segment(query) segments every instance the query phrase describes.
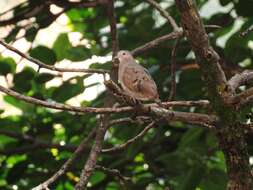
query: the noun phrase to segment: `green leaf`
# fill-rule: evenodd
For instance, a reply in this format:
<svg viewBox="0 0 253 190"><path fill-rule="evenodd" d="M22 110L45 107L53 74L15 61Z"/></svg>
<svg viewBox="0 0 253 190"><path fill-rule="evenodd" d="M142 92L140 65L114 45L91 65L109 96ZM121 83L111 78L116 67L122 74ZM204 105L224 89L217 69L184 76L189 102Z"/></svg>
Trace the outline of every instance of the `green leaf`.
<svg viewBox="0 0 253 190"><path fill-rule="evenodd" d="M5 37L5 41L8 43L14 40L15 40L15 39L17 35L21 29L20 27L16 27L12 29L10 33L9 33L7 37Z"/></svg>
<svg viewBox="0 0 253 190"><path fill-rule="evenodd" d="M187 173L183 178L182 182L179 187L178 190L195 190L197 186L198 186L201 181L203 177L205 172L205 168L202 164L198 164L187 172Z"/></svg>
<svg viewBox="0 0 253 190"><path fill-rule="evenodd" d="M96 172L95 171L91 177L90 176L89 182L93 185L95 185L103 181L106 177L106 176L103 172L97 171Z"/></svg>
<svg viewBox="0 0 253 190"><path fill-rule="evenodd" d="M42 73L38 75L37 75L35 79L35 83L36 82L40 84L45 83L53 79L54 77L54 75L47 73Z"/></svg>
<svg viewBox="0 0 253 190"><path fill-rule="evenodd" d="M71 50L72 46L69 40L68 35L67 33L61 33L57 38L53 45L53 49L56 54L57 58L57 61L60 61L66 58L67 56L68 58L68 52L70 48Z"/></svg>
<svg viewBox="0 0 253 190"><path fill-rule="evenodd" d="M26 170L28 166L28 162L26 160L21 162L20 162L14 165L14 167L9 171L6 179L9 184L12 184L19 180L21 177L22 179L22 177Z"/></svg>
<svg viewBox="0 0 253 190"><path fill-rule="evenodd" d="M54 43L53 48L57 56L57 60L60 61L64 59L67 59L73 61L81 61L87 59L91 54L89 49L82 45L81 45L74 47L72 45L69 40L67 33L64 33L60 34Z"/></svg>
<svg viewBox="0 0 253 190"><path fill-rule="evenodd" d="M243 37L240 37L238 33L236 33L230 37L226 43L225 48L225 55L234 63L238 63L249 57L251 57L252 53L252 51L249 47L248 49L248 42L253 38L253 34L252 33L242 38Z"/></svg>
<svg viewBox="0 0 253 190"><path fill-rule="evenodd" d="M7 95L4 96L4 101L14 106L15 107L22 109L24 107L24 103L21 101L11 96Z"/></svg>
<svg viewBox="0 0 253 190"><path fill-rule="evenodd" d="M202 189L209 190L222 190L226 189L228 179L226 173L220 170L214 169L210 171L209 171L205 177L203 179L200 186Z"/></svg>
<svg viewBox="0 0 253 190"><path fill-rule="evenodd" d="M115 182L109 182L111 183L107 183L109 184L107 185L105 190L119 190L120 188L119 184Z"/></svg>
<svg viewBox="0 0 253 190"><path fill-rule="evenodd" d="M89 68L92 69L104 69L108 70L111 69L111 65L108 63L94 63L90 65Z"/></svg>
<svg viewBox="0 0 253 190"><path fill-rule="evenodd" d="M180 81L177 88L178 93L182 95L180 96L186 96L190 99L194 99L194 100L202 96L203 96L203 82L201 78L201 74L199 70L194 69L190 69L188 70L183 72L180 76ZM192 82L189 82L190 81ZM188 85L185 85L186 84ZM192 93L189 93L190 92Z"/></svg>
<svg viewBox="0 0 253 190"><path fill-rule="evenodd" d="M11 143L18 141L17 140L13 138L6 136L0 134L1 143L0 144L0 150L5 149L3 148L8 148L8 144Z"/></svg>
<svg viewBox="0 0 253 190"><path fill-rule="evenodd" d="M25 37L27 41L32 42L33 42L37 34L38 30L38 28L33 26L27 29L26 30Z"/></svg>
<svg viewBox="0 0 253 190"><path fill-rule="evenodd" d="M9 73L14 73L16 69L16 64L14 60L15 59L13 59L9 57L5 58L0 58L0 75L7 75Z"/></svg>
<svg viewBox="0 0 253 190"><path fill-rule="evenodd" d="M14 76L13 83L14 81L14 88L20 92L28 92L32 87L31 82L34 78L36 74L34 70L33 69L29 67L25 67L23 70L15 75Z"/></svg>
<svg viewBox="0 0 253 190"><path fill-rule="evenodd" d="M54 90L52 96L53 99L60 102L64 102L73 97L83 92L85 88L84 88L82 79L81 81L79 81L75 84L70 83L69 81L65 82L59 87Z"/></svg>
<svg viewBox="0 0 253 190"><path fill-rule="evenodd" d="M80 46L73 47L69 49L68 50L66 56L66 58L72 61L81 61L87 59L90 55L89 48L88 50L85 46L79 45Z"/></svg>
<svg viewBox="0 0 253 190"><path fill-rule="evenodd" d="M179 147L183 148L186 147L190 146L194 144L198 144L202 135L203 135L204 131L203 129L199 128L193 128L191 129L190 129L185 133L181 139L180 144L179 142Z"/></svg>
<svg viewBox="0 0 253 190"><path fill-rule="evenodd" d="M53 65L56 61L56 56L54 52L54 51L45 46L38 46L34 48L30 51L30 56L37 59L46 64Z"/></svg>

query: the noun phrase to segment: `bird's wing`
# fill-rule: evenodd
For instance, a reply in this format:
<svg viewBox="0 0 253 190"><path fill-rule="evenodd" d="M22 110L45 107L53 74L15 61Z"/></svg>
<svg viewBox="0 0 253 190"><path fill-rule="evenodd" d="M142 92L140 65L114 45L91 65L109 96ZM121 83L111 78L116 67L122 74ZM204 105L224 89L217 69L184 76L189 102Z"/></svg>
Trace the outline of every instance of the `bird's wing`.
<svg viewBox="0 0 253 190"><path fill-rule="evenodd" d="M129 65L124 68L124 72L122 76L121 77L121 81L123 89L131 96L137 99L144 100L155 99L158 97L157 88L155 83L145 68L139 65L129 66Z"/></svg>

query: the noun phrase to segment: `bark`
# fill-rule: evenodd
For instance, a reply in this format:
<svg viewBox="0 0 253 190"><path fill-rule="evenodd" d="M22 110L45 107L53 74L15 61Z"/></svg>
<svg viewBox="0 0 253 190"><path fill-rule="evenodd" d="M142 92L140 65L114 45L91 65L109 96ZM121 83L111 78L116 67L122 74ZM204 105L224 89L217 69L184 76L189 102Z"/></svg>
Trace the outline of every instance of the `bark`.
<svg viewBox="0 0 253 190"><path fill-rule="evenodd" d="M229 180L227 187L228 190L248 190L252 189L252 175L250 170L249 159L243 128L239 123L239 113L235 106L226 104L226 99L232 97L235 93L227 81L224 73L220 65L220 57L211 46L209 43L208 37L194 3L192 0L184 1L186 0L176 0L176 3L181 15L181 21L185 34L189 41L196 56L196 58L200 66L208 90L210 101L214 111L216 112L220 119L220 120L217 124L217 135L220 147L225 155Z"/></svg>

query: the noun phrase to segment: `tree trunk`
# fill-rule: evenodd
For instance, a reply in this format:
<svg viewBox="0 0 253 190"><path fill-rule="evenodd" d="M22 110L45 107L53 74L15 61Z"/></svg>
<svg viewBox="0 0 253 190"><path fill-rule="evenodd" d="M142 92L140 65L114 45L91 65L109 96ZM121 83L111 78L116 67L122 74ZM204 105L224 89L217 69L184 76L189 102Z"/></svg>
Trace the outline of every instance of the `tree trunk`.
<svg viewBox="0 0 253 190"><path fill-rule="evenodd" d="M225 156L229 181L227 187L228 190L252 190L252 176L249 163L249 157L243 129L239 122L239 116L240 114L233 105L229 105L226 103L226 99L233 96L233 91L228 84L224 73L220 65L220 57L212 48L209 43L208 37L195 5L192 0L176 0L177 6L181 14L181 21L185 34L189 41L195 54L206 84L213 109L218 115L220 120L217 124L217 135L220 147L222 150Z"/></svg>

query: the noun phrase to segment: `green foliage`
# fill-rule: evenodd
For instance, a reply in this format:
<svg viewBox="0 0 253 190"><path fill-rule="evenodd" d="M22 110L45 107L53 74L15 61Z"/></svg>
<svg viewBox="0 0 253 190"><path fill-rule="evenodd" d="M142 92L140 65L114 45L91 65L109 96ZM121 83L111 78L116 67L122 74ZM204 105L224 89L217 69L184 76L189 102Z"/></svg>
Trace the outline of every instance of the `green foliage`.
<svg viewBox="0 0 253 190"><path fill-rule="evenodd" d="M142 140L136 142L123 151L111 154L101 154L97 162L102 166L119 169L122 175L130 177L131 181L122 186L119 179L105 172L95 171L89 180L89 189L100 190L119 190L124 188L134 190L163 190L166 186L176 190L222 190L226 188L227 180L226 169L223 152L219 151L217 140L212 132L202 128L179 122L159 122L159 126L149 131ZM98 123L98 116L91 114L78 115L71 112L57 111L25 103L5 94L3 101L9 106L14 107L20 111L14 113L1 107L0 114L0 189L13 189L13 185L17 185L19 190L27 190L39 184L50 177L72 155L73 149L65 148L78 145ZM87 44L73 45L67 33L60 33L53 43L52 48L37 44L28 51L29 55L49 65L53 65L65 59L74 62L89 59L92 55L105 56L111 52L111 39L105 7L100 6L95 8L70 8L66 13L68 20L67 26L71 31L80 33L83 39L87 40ZM252 68L252 48L253 32L242 38L238 33L248 29L253 24L252 17L252 1L237 1L219 0L220 5L230 7L224 11L216 10L214 14L204 20L205 24L220 25L221 29L213 30L209 33L211 45L218 51L228 68L241 70L240 65L246 60L248 68ZM76 76L66 80L56 73L38 72L28 66L22 69L16 67L17 63L12 58L0 56L0 79L10 79L9 87L25 95L52 102L56 101L63 103L83 93L87 93L89 88L98 85L97 81L88 85L83 81L91 75ZM161 19L159 13L143 1L126 1L118 0L115 5L118 27L118 33L120 48L131 50L145 43L172 31L171 27ZM179 46L176 59L177 73L177 89L176 100L192 100L205 99L207 93L199 70L188 42L182 38ZM161 99L166 100L169 95L171 78L169 73L171 49L175 41L168 41L155 48L144 53L137 58L151 73L158 86ZM135 136L142 130L143 126L135 124L120 124L112 127L108 130L103 147L109 147L116 146ZM35 16L30 25L21 29L26 40L33 43L39 30L50 26L54 20L54 16L49 10L48 6L44 6ZM87 150L74 165L69 173L60 178L50 189L63 190L73 190L88 154ZM34 147L34 142L16 138L4 134L5 131L33 137L50 144L57 143L69 145L58 148ZM45 1L28 1L28 2L15 8L14 15L18 16L18 20L24 20L22 13L30 13ZM162 5L180 23L180 18L174 1L159 0ZM82 106L103 107L105 100L104 91L93 100L80 102ZM20 25L15 23L5 39L8 42L14 42L21 30ZM207 109L193 107L189 108L173 108L179 111L195 112L211 114ZM97 63L90 64L89 68L104 69L111 69L111 62L103 64ZM253 142L250 135L248 140L250 155L253 155ZM198 9L200 9L210 0L197 0ZM115 119L129 116L128 114L112 114L110 118ZM55 87L46 85L56 79L60 81ZM238 27L235 21L238 16L243 25ZM6 111L11 115L6 117ZM230 69L226 74L230 76Z"/></svg>
<svg viewBox="0 0 253 190"><path fill-rule="evenodd" d="M84 90L83 82L82 78L78 78L76 83L71 83L71 81L67 81L63 83L60 87L54 89L52 94L52 98L57 101L62 102L64 102L72 97L77 95L83 92Z"/></svg>
<svg viewBox="0 0 253 190"><path fill-rule="evenodd" d="M5 75L5 76L9 73L14 73L16 68L16 64L14 60L12 58L8 57L4 58L0 58L0 65L1 69L0 71L0 75Z"/></svg>
<svg viewBox="0 0 253 190"><path fill-rule="evenodd" d="M53 65L56 61L56 56L54 52L50 49L44 46L38 46L34 48L30 51L30 56L39 60L47 64Z"/></svg>
<svg viewBox="0 0 253 190"><path fill-rule="evenodd" d="M82 45L81 45L74 47L71 44L69 40L68 35L67 33L64 33L60 34L54 43L53 48L57 56L57 61L60 61L64 59L68 59L72 61L80 61L84 60L89 57L89 50L85 47Z"/></svg>

